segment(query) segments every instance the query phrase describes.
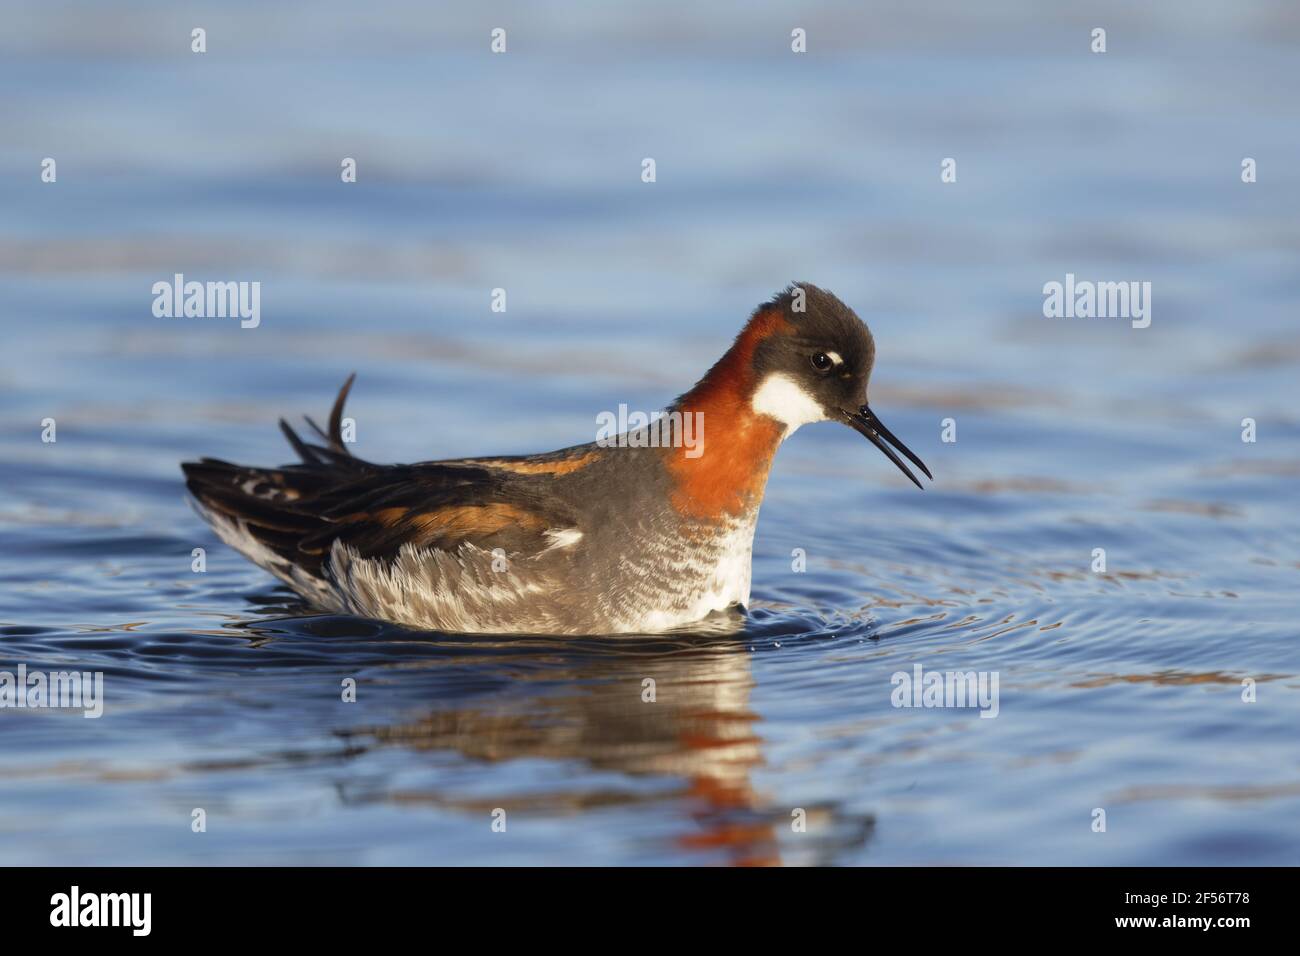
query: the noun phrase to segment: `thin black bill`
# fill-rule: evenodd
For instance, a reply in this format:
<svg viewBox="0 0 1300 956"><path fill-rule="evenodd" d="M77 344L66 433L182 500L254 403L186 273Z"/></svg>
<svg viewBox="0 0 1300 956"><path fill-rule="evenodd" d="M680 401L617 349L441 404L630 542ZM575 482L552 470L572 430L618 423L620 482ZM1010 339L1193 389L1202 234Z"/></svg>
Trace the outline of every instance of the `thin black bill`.
<svg viewBox="0 0 1300 956"><path fill-rule="evenodd" d="M932 474L922 461L909 448L887 429L867 405L863 405L857 412L845 412L845 421L874 444L879 449L919 488L924 488L913 473L894 451L895 448L924 473L927 478L933 480Z"/></svg>

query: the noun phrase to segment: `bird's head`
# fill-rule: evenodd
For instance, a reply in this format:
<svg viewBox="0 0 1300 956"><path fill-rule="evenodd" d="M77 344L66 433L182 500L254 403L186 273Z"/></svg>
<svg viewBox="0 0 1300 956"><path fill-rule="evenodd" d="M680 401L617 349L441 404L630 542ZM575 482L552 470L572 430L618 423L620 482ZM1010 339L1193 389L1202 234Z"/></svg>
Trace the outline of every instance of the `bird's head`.
<svg viewBox="0 0 1300 956"><path fill-rule="evenodd" d="M922 461L884 426L868 405L868 385L875 358L874 339L864 322L836 296L808 283L796 283L757 309L738 341L739 346L748 336L749 400L753 412L770 417L782 425L787 436L803 424L831 420L848 425L871 441L918 487L923 487L894 449L932 479L932 475Z"/></svg>

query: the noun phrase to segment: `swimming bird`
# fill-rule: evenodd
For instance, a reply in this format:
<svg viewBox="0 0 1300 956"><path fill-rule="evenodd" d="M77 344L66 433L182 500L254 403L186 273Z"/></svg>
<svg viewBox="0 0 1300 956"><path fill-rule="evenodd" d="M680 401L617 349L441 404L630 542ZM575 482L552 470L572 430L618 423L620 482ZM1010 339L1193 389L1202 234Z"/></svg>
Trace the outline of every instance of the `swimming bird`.
<svg viewBox="0 0 1300 956"><path fill-rule="evenodd" d="M750 602L752 541L773 457L781 443L802 425L824 421L842 422L867 438L919 487L923 487L898 452L932 480L929 470L872 412L866 396L876 351L870 331L852 310L832 294L807 283L796 283L757 308L724 355L658 421L703 423L693 442L657 441L648 424L632 432L548 453L384 465L354 457L342 440L342 414L355 374L341 388L325 431L307 418L320 443L305 442L283 419L279 425L301 461L278 468L247 467L209 458L181 465L196 507L224 542L279 578L314 607L447 632L588 635L669 631Z"/></svg>

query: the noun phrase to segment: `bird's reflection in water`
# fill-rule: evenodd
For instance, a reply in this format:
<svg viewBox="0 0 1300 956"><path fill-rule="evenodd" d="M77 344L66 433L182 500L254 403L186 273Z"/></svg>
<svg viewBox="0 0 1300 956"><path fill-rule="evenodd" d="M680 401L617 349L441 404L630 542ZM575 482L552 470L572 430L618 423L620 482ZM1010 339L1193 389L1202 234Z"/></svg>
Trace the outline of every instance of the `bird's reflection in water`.
<svg viewBox="0 0 1300 956"><path fill-rule="evenodd" d="M414 720L383 726L357 727L345 734L354 745L452 751L472 759L496 762L521 759L580 760L592 769L675 782L667 788L591 789L512 795L507 800L516 813L563 815L617 806L666 806L682 817L677 848L737 865L782 864L779 836L792 841L792 807L768 805L756 791L751 775L764 759L751 697L754 685L749 648L737 637L738 624L725 619L690 639L658 638L553 642L524 649L519 642L497 642L488 656L477 646L438 662L458 672L463 665L473 673L477 691L459 704L451 685L465 688L464 676L448 673L435 692L440 704ZM479 801L451 798L436 791L346 794L349 799L388 801L486 813L506 798ZM832 808L805 807L811 820L806 838L816 860L835 856L834 851L811 830L824 828ZM841 821L833 827L836 848L862 844L870 834L871 820Z"/></svg>

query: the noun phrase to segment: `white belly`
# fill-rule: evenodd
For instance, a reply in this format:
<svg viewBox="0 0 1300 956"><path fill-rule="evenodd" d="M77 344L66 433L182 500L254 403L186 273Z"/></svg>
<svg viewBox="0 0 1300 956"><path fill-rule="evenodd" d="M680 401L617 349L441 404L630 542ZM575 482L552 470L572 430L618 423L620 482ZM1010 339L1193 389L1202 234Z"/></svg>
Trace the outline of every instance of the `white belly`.
<svg viewBox="0 0 1300 956"><path fill-rule="evenodd" d="M713 539L707 548L689 549L674 565L671 577L683 582L681 589L665 588L662 592L662 603L652 604L628 622L628 630L655 632L676 628L701 620L714 612L749 603L752 577L752 548L757 514L738 522L721 536Z"/></svg>

